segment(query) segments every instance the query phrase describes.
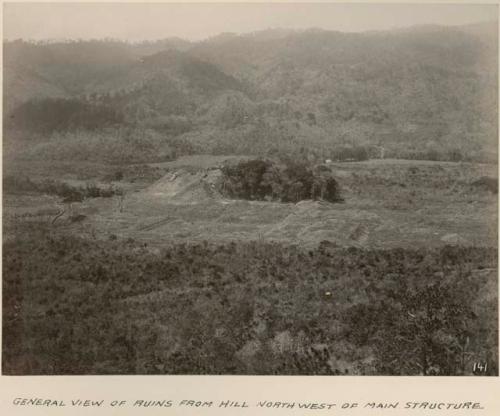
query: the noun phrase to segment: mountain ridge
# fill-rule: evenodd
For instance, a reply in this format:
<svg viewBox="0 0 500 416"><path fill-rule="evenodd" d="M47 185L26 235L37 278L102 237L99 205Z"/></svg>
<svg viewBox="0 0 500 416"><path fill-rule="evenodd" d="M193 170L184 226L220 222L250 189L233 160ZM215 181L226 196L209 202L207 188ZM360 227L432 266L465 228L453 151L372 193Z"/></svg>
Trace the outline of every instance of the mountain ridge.
<svg viewBox="0 0 500 416"><path fill-rule="evenodd" d="M496 152L498 36L492 23L459 27L423 26L387 31L349 33L319 29L297 30L276 29L244 34L223 34L197 42L169 39L154 42L132 43L112 41L78 41L66 43L31 43L16 41L4 43L5 116L15 118L24 103L55 98L69 98L108 106L130 124L165 126L164 119L174 116L183 118L185 126L179 134L188 141L194 140L205 151L241 152L244 141L254 140L258 153L271 151L276 139L278 149L287 142L291 143L288 150L305 145L324 150L325 146L381 144L411 152L433 150L485 153Z"/></svg>

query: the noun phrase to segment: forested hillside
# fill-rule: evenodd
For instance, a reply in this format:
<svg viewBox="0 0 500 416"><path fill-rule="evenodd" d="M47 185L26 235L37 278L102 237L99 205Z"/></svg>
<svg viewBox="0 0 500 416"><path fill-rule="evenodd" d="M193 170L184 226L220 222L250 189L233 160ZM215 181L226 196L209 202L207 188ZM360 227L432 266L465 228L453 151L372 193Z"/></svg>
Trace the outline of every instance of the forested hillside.
<svg viewBox="0 0 500 416"><path fill-rule="evenodd" d="M154 130L171 147L174 142L183 144L175 153L251 154L268 156L278 152L313 159L335 158L341 148L365 147L370 157L378 157L378 145L384 148L386 157L453 160L496 160L497 118L497 36L495 23L460 27L424 26L385 32L345 33L313 29L304 31L271 30L243 35L223 34L197 43L175 39L135 44L109 40L32 43L19 40L4 43L4 117L7 141L34 140L30 155L36 154L36 145L63 134L66 142L81 140L82 135L73 135L76 129L116 138L118 131ZM53 158L62 158L54 148Z"/></svg>

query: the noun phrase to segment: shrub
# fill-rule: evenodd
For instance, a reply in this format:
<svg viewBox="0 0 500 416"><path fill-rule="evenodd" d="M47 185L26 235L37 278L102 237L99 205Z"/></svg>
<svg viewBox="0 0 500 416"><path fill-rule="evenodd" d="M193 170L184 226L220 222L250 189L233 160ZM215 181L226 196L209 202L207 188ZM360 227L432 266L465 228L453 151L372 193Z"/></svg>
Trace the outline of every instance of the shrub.
<svg viewBox="0 0 500 416"><path fill-rule="evenodd" d="M498 179L484 176L479 179L473 182L472 184L473 186L482 188L496 194L498 193Z"/></svg>
<svg viewBox="0 0 500 416"><path fill-rule="evenodd" d="M105 187L99 187L98 185L91 183L86 184L86 186L73 186L65 182L54 180L34 181L29 178L18 177L14 175L10 175L3 178L3 188L6 193L39 193L52 195L56 195L64 199L68 202L73 202L82 201L86 198L111 197L115 195L121 195L123 191L119 188L111 186Z"/></svg>
<svg viewBox="0 0 500 416"><path fill-rule="evenodd" d="M353 146L349 147L340 147L334 148L330 155L330 159L338 161L363 161L369 159L369 150L364 146Z"/></svg>

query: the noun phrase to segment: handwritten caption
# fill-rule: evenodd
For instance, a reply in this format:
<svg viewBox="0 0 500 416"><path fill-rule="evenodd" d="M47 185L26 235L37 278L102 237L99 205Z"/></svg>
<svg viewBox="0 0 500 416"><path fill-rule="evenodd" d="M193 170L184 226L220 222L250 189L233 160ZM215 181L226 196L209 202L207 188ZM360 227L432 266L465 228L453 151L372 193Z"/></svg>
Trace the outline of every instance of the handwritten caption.
<svg viewBox="0 0 500 416"><path fill-rule="evenodd" d="M227 400L213 401L192 400L186 399L177 401L164 399L156 400L146 400L142 399L130 400L98 400L84 399L64 400L41 398L27 398L17 397L12 400L12 405L30 407L49 407L53 408L64 407L101 408L107 407L118 408L130 407L137 408L176 408L189 407L194 408L247 409L251 408L270 409L295 409L317 411L362 409L380 409L429 410L485 410L481 402L337 402L299 402L261 401L254 402Z"/></svg>

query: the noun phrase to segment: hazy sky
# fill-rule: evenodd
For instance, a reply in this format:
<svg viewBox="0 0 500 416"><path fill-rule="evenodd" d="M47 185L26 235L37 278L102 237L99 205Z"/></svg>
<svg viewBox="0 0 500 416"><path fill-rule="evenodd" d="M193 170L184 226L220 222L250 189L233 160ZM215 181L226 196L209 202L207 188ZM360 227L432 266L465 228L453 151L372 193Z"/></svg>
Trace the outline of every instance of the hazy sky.
<svg viewBox="0 0 500 416"><path fill-rule="evenodd" d="M218 3L207 4L171 3L101 3L95 4L71 3L3 3L4 38L11 39L111 38L132 40L157 39L175 36L192 40L198 40L224 32L245 33L270 28L287 28L300 29L314 27L332 30L351 31L380 30L422 24L460 25L497 19L497 5L417 4L386 4L382 5L368 4L317 3L313 4L301 3L242 3L238 4Z"/></svg>

